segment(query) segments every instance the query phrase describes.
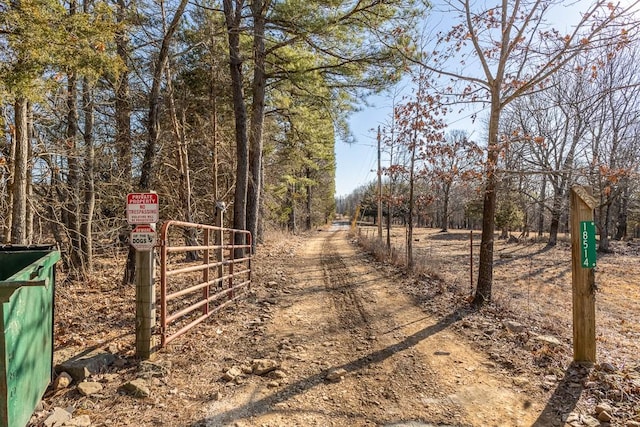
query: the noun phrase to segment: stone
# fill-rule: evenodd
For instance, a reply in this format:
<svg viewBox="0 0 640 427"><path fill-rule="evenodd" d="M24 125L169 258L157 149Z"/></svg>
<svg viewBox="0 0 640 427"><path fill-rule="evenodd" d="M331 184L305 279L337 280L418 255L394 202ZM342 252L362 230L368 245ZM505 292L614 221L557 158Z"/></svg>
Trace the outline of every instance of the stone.
<svg viewBox="0 0 640 427"><path fill-rule="evenodd" d="M510 332L515 333L520 333L525 332L526 328L525 326L520 323L515 321L510 321L508 320L503 322L503 326Z"/></svg>
<svg viewBox="0 0 640 427"><path fill-rule="evenodd" d="M276 388L280 386L280 383L277 381L271 381L267 383L267 387L272 388Z"/></svg>
<svg viewBox="0 0 640 427"><path fill-rule="evenodd" d="M89 376L103 372L117 360L115 355L99 350L77 357L73 358L59 365L58 370L66 372L71 375L74 380L78 382L82 381Z"/></svg>
<svg viewBox="0 0 640 427"><path fill-rule="evenodd" d="M108 383L113 382L119 379L120 377L120 375L116 373L112 373L110 374L105 374L101 377L100 381L104 383Z"/></svg>
<svg viewBox="0 0 640 427"><path fill-rule="evenodd" d="M242 372L241 368L237 366L233 366L224 373L223 378L226 381L232 381L241 376Z"/></svg>
<svg viewBox="0 0 640 427"><path fill-rule="evenodd" d="M593 417L588 415L586 415L582 417L582 422L585 426L590 427L600 427L600 421Z"/></svg>
<svg viewBox="0 0 640 427"><path fill-rule="evenodd" d="M613 364L606 362L604 362L599 364L599 368L604 371L609 373L613 373L617 371L618 370Z"/></svg>
<svg viewBox="0 0 640 427"><path fill-rule="evenodd" d="M562 343L556 337L548 335L540 335L533 337L533 340L539 342L543 344L546 344L552 347L558 347L562 346Z"/></svg>
<svg viewBox="0 0 640 427"><path fill-rule="evenodd" d="M603 422L607 422L611 421L612 417L609 412L605 411L601 411L598 415L598 420Z"/></svg>
<svg viewBox="0 0 640 427"><path fill-rule="evenodd" d="M253 373L253 369L252 366L242 364L240 368L241 368L242 373L247 374L251 374Z"/></svg>
<svg viewBox="0 0 640 427"><path fill-rule="evenodd" d="M611 413L613 412L611 405L607 404L609 403L602 402L597 405L596 404L595 410L596 414L599 414L604 411Z"/></svg>
<svg viewBox="0 0 640 427"><path fill-rule="evenodd" d="M44 421L43 425L46 427L59 427L72 418L72 414L64 409L57 407L55 407L52 412Z"/></svg>
<svg viewBox="0 0 640 427"><path fill-rule="evenodd" d="M639 421L635 421L631 420L626 422L626 427L640 427L640 423Z"/></svg>
<svg viewBox="0 0 640 427"><path fill-rule="evenodd" d="M57 391L69 387L69 386L73 380L73 378L66 372L62 372L56 378L53 383L53 389Z"/></svg>
<svg viewBox="0 0 640 427"><path fill-rule="evenodd" d="M572 412L567 415L565 422L571 424L571 423L580 422L580 418L579 414L575 413L576 412Z"/></svg>
<svg viewBox="0 0 640 427"><path fill-rule="evenodd" d="M280 364L276 361L271 359L254 359L252 363L252 368L253 374L258 375L264 375L279 368Z"/></svg>
<svg viewBox="0 0 640 427"><path fill-rule="evenodd" d="M91 425L91 420L89 416L90 415L80 415L80 416L73 418L70 420L64 423L64 427L90 427Z"/></svg>
<svg viewBox="0 0 640 427"><path fill-rule="evenodd" d="M101 392L103 389L103 385L97 382L82 382L78 384L77 389L82 396L89 396L93 394Z"/></svg>
<svg viewBox="0 0 640 427"><path fill-rule="evenodd" d="M157 377L161 378L166 377L170 374L171 361L161 362L153 362L146 360L140 362L138 366L138 376L145 378Z"/></svg>
<svg viewBox="0 0 640 427"><path fill-rule="evenodd" d="M513 384L519 387L523 387L526 386L530 384L530 380L524 377L516 377L512 379L513 383Z"/></svg>
<svg viewBox="0 0 640 427"><path fill-rule="evenodd" d="M275 379L282 379L286 378L286 375L284 371L280 370L275 370L270 373L270 376Z"/></svg>
<svg viewBox="0 0 640 427"><path fill-rule="evenodd" d="M149 389L146 383L143 379L135 379L137 380L130 381L126 383L121 387L126 393L135 397L147 397L151 394Z"/></svg>
<svg viewBox="0 0 640 427"><path fill-rule="evenodd" d="M348 372L344 369L342 368L338 368L332 370L327 373L326 379L331 382L340 382Z"/></svg>

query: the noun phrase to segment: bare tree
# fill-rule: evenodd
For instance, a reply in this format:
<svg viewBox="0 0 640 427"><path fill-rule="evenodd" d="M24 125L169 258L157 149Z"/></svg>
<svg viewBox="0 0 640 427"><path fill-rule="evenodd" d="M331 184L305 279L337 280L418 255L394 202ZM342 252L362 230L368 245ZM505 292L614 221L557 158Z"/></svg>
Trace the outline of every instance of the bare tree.
<svg viewBox="0 0 640 427"><path fill-rule="evenodd" d="M626 51L624 55L610 56L608 61L602 63L594 75L593 83L597 88L599 96L598 110L588 118L588 135L591 145L587 159L589 163L588 172L589 181L599 199L595 219L599 234L598 251L609 252L615 208L625 192L625 184L637 169L638 157L638 122L640 118L640 86L637 78L638 72L637 55Z"/></svg>
<svg viewBox="0 0 640 427"><path fill-rule="evenodd" d="M497 186L498 180L496 167L503 145L499 137L499 127L502 111L511 102L544 86L550 77L583 52L603 44L624 45L629 39L628 29L613 38L606 29L623 23L636 3L623 7L617 7L608 1L600 0L594 3L577 21L569 33L563 34L545 25L545 21L563 2L550 0L514 1L503 0L493 7L467 0L452 0L443 2L460 24L445 32L438 34L436 45L418 61L421 67L432 72L435 78L451 78L451 85L433 84L442 88L443 102L485 102L488 108L487 153L484 175L485 184L483 206L483 220L478 279L473 305L479 306L490 300L493 280L493 257Z"/></svg>
<svg viewBox="0 0 640 427"><path fill-rule="evenodd" d="M234 110L236 151L236 178L234 202L233 228L242 230L246 229L247 198L249 177L249 146L247 130L247 113L244 99L242 67L243 63L240 47L240 42L242 15L242 11L244 4L244 0L223 0L224 11L228 34L229 63L232 86L232 93ZM236 233L236 244L243 244L243 235Z"/></svg>

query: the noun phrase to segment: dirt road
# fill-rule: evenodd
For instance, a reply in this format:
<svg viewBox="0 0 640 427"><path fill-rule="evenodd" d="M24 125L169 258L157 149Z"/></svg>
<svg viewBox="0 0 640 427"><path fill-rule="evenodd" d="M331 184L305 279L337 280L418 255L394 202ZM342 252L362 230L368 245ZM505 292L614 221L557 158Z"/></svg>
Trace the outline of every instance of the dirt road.
<svg viewBox="0 0 640 427"><path fill-rule="evenodd" d="M348 239L346 230L335 227L310 237L291 265L282 267L290 279L284 289L274 289L272 311L261 335L255 339L261 356L277 360L281 365L279 377L273 379L247 380L223 398L209 404L200 425L263 426L521 426L541 425L538 417L544 405L529 399L529 395L516 387L506 373L471 347L451 329L451 325L462 320L458 313L438 319L429 316L398 288L398 284L386 279L366 257L358 253Z"/></svg>

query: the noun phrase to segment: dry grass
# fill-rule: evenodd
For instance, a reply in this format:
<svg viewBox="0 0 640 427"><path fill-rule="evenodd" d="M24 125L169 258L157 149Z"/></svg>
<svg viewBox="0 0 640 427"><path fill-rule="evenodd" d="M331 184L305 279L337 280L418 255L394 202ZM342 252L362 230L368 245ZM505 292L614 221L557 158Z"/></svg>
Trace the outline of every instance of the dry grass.
<svg viewBox="0 0 640 427"><path fill-rule="evenodd" d="M219 395L232 394L235 386L219 380L223 367L264 356L262 347L258 346L264 325L270 318L271 305L264 302L273 294L269 283L285 284L293 278L287 276L287 264L296 262L296 253L305 242L304 236L296 236L266 229L264 241L254 261L254 279L256 284L243 303L228 308L207 322L208 326L194 329L157 354L159 360L172 364L171 375L151 382L152 397L141 401L118 392L118 387L125 381L135 378L139 360L135 356L135 287L120 285L125 252L97 259L95 276L88 282L65 282L60 274L56 292L55 335L55 364L92 348L103 348L117 355L122 364L95 378L105 384L104 399L82 397L73 387L46 399L48 408L73 406L91 417L93 425L185 426L202 417L202 411ZM497 240L494 291L494 303L486 311L515 318L538 331L550 331L568 343L571 337L571 283L568 245L562 242L555 248L545 251L543 242L512 244ZM597 282L600 288L597 298L598 360L612 363L621 368L636 365L640 346L640 327L637 317L640 306L640 255L635 245L617 246L617 253L601 257L598 261ZM437 294L434 305L452 300L459 304L471 291L469 267L469 231L443 233L430 229L417 229L414 243L417 281L432 294ZM404 229L393 229L394 250L391 257L396 263L404 263ZM371 229L369 243L381 261L389 258L386 246L378 244ZM390 273L399 285L413 282L396 267L389 267ZM481 327L473 329L481 335L484 319L467 316L458 327L469 329L464 322L478 322ZM535 349L534 363L549 357L548 348ZM423 278L425 273L443 280L437 281ZM491 346L497 345L492 335L487 342ZM479 233L474 233L474 240L479 243ZM487 350L496 354L495 346Z"/></svg>
<svg viewBox="0 0 640 427"><path fill-rule="evenodd" d="M495 247L493 298L493 305L511 317L567 340L571 339L572 327L571 249L566 237L562 238L554 248L547 248L545 242L534 239L519 243L508 243L503 240L496 240ZM637 362L637 355L640 351L640 322L636 319L640 309L640 243L630 242L614 242L614 253L599 256L596 274L596 282L599 289L596 298L596 327L598 360L611 362L620 367ZM415 229L414 236L415 272L434 276L444 281L453 292L460 295L471 294L477 278L477 272L480 232L473 232L473 281L471 281L470 232L466 230L453 230L443 233L436 229ZM382 259L388 252L385 244L378 243L374 227L362 227L360 233L361 240L366 248L375 250L377 259ZM404 228L394 228L391 233L395 253L405 254ZM406 264L402 255L395 260L400 264Z"/></svg>

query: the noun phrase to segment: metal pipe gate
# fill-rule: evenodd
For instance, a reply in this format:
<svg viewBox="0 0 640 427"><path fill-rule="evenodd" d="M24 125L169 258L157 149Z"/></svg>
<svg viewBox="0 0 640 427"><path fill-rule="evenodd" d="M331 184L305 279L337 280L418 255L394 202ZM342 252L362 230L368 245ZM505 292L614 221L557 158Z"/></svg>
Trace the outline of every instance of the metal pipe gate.
<svg viewBox="0 0 640 427"><path fill-rule="evenodd" d="M162 347L242 296L251 288L251 235L248 231L177 221L168 221L163 224L161 232L160 299L160 330Z"/></svg>

